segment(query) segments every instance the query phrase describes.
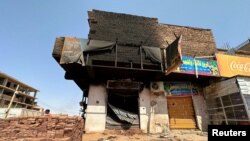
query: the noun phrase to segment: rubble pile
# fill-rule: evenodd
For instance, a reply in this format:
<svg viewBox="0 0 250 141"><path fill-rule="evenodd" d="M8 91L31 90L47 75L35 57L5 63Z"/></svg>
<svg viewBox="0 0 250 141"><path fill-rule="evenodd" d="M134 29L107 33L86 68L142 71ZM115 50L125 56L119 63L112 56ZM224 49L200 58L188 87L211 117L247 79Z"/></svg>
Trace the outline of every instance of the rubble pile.
<svg viewBox="0 0 250 141"><path fill-rule="evenodd" d="M76 141L81 141L83 132L83 120L81 117L75 116L59 115L61 116L44 117L46 116L40 117L36 117L16 118L4 119L0 119L0 141L4 141L8 140L19 141L19 140L26 141Z"/></svg>

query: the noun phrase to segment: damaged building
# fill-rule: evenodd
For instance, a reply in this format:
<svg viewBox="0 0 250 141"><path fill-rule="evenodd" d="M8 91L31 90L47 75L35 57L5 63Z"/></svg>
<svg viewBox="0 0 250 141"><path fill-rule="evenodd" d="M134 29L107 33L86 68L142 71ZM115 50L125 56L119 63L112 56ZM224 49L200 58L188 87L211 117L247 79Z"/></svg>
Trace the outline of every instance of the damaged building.
<svg viewBox="0 0 250 141"><path fill-rule="evenodd" d="M53 56L55 59L65 71L65 78L74 81L85 94L81 103L84 109L85 115L85 132L102 132L108 129L130 129L134 128L142 130L145 133L161 133L173 129L198 129L203 131L207 130L208 119L205 98L204 88L208 86L212 80L220 79L219 72L215 55L217 51L212 31L209 29L158 23L158 19L146 17L93 10L88 12L89 34L87 39L72 37L58 37L54 45Z"/></svg>
<svg viewBox="0 0 250 141"><path fill-rule="evenodd" d="M36 101L36 97L38 90L8 75L6 73L0 72L0 118L16 117L20 117L37 116L42 115L42 111L43 109L39 106L38 106Z"/></svg>
<svg viewBox="0 0 250 141"><path fill-rule="evenodd" d="M220 73L221 79L212 83L204 89L207 106L209 123L215 125L250 125L250 63L249 65L250 59L250 44L249 39L234 48L229 50L219 49L216 57Z"/></svg>

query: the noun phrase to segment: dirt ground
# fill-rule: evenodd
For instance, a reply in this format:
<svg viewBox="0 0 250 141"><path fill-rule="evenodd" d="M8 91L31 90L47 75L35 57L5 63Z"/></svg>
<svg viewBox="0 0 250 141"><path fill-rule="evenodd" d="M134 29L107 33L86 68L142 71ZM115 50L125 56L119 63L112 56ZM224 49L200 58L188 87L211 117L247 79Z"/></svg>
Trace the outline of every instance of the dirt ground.
<svg viewBox="0 0 250 141"><path fill-rule="evenodd" d="M166 134L145 134L137 132L131 131L133 132L127 131L121 131L123 130L115 131L111 130L109 131L105 131L105 133L92 133L84 134L83 136L83 140L81 141L207 141L207 133L205 132L190 130L174 130Z"/></svg>

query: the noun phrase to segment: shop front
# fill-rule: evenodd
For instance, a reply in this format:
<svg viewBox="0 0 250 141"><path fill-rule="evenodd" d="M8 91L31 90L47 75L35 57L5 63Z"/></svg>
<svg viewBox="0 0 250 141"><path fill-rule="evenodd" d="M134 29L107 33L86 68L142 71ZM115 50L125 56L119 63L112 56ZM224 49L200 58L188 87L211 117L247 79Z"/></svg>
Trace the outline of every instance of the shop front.
<svg viewBox="0 0 250 141"><path fill-rule="evenodd" d="M217 59L220 72L220 75L224 78L220 81L212 84L205 88L206 97L206 101L208 109L209 121L210 124L219 125L225 124L228 125L235 125L250 124L250 77L250 57L244 57L222 54L216 54Z"/></svg>
<svg viewBox="0 0 250 141"><path fill-rule="evenodd" d="M187 57L183 56L182 59L183 64L175 70L175 74L184 74L183 76L175 79L175 81L164 81L164 89L166 93L167 105L168 109L169 121L169 129L199 129L203 131L207 131L207 112L203 89L207 84L210 79L217 78L219 77L219 72L217 62L213 60L198 58ZM184 81L188 76L190 77L188 81ZM200 78L204 78L201 80Z"/></svg>

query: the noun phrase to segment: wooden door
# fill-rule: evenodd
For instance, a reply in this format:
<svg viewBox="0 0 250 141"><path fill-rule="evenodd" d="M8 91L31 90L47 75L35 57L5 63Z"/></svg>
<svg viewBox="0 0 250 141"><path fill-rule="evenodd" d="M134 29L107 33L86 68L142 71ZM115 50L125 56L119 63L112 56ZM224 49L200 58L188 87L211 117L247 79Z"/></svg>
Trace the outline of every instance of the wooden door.
<svg viewBox="0 0 250 141"><path fill-rule="evenodd" d="M192 97L190 96L169 96L168 98L167 96L167 101L170 124L170 128L174 129L175 128L192 129L197 128L196 125L195 114L193 106Z"/></svg>

